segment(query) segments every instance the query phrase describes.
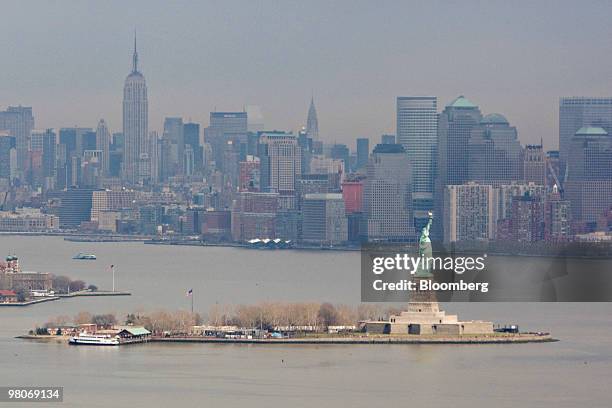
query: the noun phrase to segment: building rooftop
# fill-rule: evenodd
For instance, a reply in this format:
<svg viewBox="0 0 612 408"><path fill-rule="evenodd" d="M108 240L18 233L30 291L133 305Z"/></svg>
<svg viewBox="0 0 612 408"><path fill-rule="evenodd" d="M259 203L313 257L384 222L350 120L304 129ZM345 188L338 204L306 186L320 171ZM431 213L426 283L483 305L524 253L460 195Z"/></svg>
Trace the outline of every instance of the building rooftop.
<svg viewBox="0 0 612 408"><path fill-rule="evenodd" d="M483 124L509 124L508 120L502 115L498 113L492 113L483 117L480 123Z"/></svg>
<svg viewBox="0 0 612 408"><path fill-rule="evenodd" d="M448 106L448 107L461 108L476 108L478 107L462 95L452 101Z"/></svg>
<svg viewBox="0 0 612 408"><path fill-rule="evenodd" d="M604 136L608 135L608 132L604 129L600 127L588 126L587 126L580 128L575 134L575 135L586 136Z"/></svg>
<svg viewBox="0 0 612 408"><path fill-rule="evenodd" d="M120 330L118 331L122 331L124 330L135 336L144 335L148 335L152 333L143 327L135 326L120 326L116 328Z"/></svg>

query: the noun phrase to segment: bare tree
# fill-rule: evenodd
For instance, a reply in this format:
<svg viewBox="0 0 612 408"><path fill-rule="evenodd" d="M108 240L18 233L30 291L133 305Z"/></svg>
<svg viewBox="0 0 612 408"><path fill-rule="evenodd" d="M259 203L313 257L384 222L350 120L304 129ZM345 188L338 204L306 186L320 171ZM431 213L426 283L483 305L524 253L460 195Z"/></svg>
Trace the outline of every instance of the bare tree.
<svg viewBox="0 0 612 408"><path fill-rule="evenodd" d="M336 324L346 326L351 326L356 324L358 319L358 315L356 309L350 306L346 305L336 305Z"/></svg>
<svg viewBox="0 0 612 408"><path fill-rule="evenodd" d="M69 283L69 287L71 292L81 291L81 290L85 289L86 285L86 284L84 281L80 280L74 280Z"/></svg>
<svg viewBox="0 0 612 408"><path fill-rule="evenodd" d="M81 311L75 315L73 319L72 319L74 324L77 325L91 323L92 319L92 317L91 313L83 311Z"/></svg>
<svg viewBox="0 0 612 408"><path fill-rule="evenodd" d="M92 316L91 323L95 324L100 327L109 328L113 326L117 323L116 315L108 313L110 314L104 314L96 315Z"/></svg>
<svg viewBox="0 0 612 408"><path fill-rule="evenodd" d="M319 320L323 326L327 327L331 325L336 325L338 320L338 313L335 307L330 303L327 302L320 305L318 316Z"/></svg>
<svg viewBox="0 0 612 408"><path fill-rule="evenodd" d="M361 303L357 308L358 320L378 320L383 317L384 313L381 306L379 304L375 304Z"/></svg>

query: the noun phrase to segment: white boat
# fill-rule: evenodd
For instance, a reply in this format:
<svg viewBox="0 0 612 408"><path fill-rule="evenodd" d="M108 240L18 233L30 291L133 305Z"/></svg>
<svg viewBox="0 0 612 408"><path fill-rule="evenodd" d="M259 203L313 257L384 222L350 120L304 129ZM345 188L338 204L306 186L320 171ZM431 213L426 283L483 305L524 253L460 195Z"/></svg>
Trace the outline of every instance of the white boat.
<svg viewBox="0 0 612 408"><path fill-rule="evenodd" d="M111 346L120 345L119 336L103 335L92 334L84 333L80 333L76 336L70 337L69 344L74 345L90 345Z"/></svg>
<svg viewBox="0 0 612 408"><path fill-rule="evenodd" d="M82 260L95 260L97 259L96 255L92 254L84 253L79 253L73 257L73 259Z"/></svg>

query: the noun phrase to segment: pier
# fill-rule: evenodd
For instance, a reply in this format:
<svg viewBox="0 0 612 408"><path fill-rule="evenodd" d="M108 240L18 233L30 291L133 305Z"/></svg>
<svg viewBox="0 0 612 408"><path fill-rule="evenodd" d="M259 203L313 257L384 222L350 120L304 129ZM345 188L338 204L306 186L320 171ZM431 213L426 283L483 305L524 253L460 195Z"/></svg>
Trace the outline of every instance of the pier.
<svg viewBox="0 0 612 408"><path fill-rule="evenodd" d="M92 291L87 290L64 294L56 294L52 296L48 296L31 299L23 302L0 302L0 307L24 307L52 301L55 301L66 298L83 297L117 296L131 296L131 292L127 291Z"/></svg>

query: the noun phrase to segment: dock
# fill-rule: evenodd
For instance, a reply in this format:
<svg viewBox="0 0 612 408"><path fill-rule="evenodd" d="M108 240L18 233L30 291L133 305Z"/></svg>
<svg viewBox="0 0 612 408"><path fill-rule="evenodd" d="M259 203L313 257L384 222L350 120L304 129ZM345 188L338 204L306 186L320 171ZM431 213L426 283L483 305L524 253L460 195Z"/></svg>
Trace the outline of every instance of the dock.
<svg viewBox="0 0 612 408"><path fill-rule="evenodd" d="M85 290L83 291L74 292L66 294L57 294L56 296L60 298L80 297L87 296L131 296L131 292L127 291L102 291L100 290L94 291Z"/></svg>
<svg viewBox="0 0 612 408"><path fill-rule="evenodd" d="M54 301L66 298L83 297L110 296L131 296L131 292L127 291L97 291L93 292L88 290L84 290L86 291L82 291L65 294L56 294L52 296L48 296L37 298L32 299L22 302L0 302L0 307L24 307L47 302Z"/></svg>
<svg viewBox="0 0 612 408"><path fill-rule="evenodd" d="M46 296L48 297L43 297L30 300L22 302L0 302L0 307L21 307L28 306L40 303L59 300L61 298L58 296Z"/></svg>

